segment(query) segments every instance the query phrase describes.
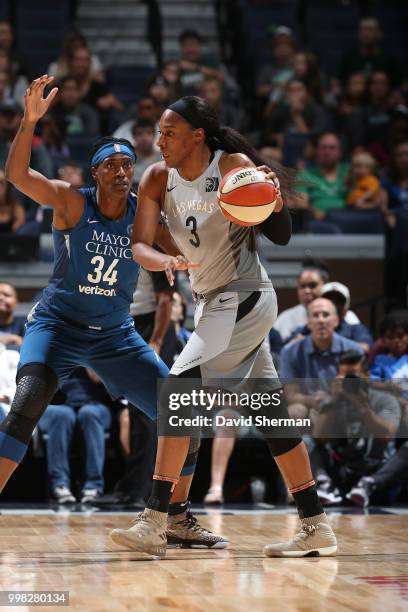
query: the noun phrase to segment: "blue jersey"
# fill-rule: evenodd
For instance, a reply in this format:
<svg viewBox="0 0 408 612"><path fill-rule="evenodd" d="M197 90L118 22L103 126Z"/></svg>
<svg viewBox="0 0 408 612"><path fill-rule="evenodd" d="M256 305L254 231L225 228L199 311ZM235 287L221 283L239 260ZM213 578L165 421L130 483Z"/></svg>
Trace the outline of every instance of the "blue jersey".
<svg viewBox="0 0 408 612"><path fill-rule="evenodd" d="M81 189L85 199L84 211L77 225L72 230L57 230L53 228L54 250L54 270L51 278L32 314L36 315L56 318L78 326L97 330L108 329L123 323L129 317L129 310L139 273L139 265L133 261L131 250L131 234L136 208L136 196L129 194L126 216L117 221L109 220L102 215L97 204L95 187Z"/></svg>

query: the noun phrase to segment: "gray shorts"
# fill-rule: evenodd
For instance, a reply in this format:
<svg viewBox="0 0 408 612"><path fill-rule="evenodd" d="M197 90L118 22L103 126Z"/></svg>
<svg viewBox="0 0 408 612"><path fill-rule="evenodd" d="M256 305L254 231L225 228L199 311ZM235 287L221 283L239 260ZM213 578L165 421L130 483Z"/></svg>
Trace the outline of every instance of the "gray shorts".
<svg viewBox="0 0 408 612"><path fill-rule="evenodd" d="M273 290L256 293L227 291L217 294L207 300L201 299L197 304L195 312L195 330L171 369L171 374L178 375L199 365L203 382L210 379L227 378L237 379L258 378L278 379L270 352L268 334L277 316L277 303L276 294Z"/></svg>

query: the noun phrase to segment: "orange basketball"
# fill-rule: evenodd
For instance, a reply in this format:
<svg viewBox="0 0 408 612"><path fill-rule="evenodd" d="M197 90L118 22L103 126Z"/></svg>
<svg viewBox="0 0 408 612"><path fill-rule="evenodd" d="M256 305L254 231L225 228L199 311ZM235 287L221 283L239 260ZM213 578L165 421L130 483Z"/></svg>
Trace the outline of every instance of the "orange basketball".
<svg viewBox="0 0 408 612"><path fill-rule="evenodd" d="M218 195L219 204L222 212L226 218L233 222L243 226L252 226L261 223L270 216L276 206L277 194L275 186L271 181L266 179L265 173L254 168L235 168L224 176L219 186Z"/></svg>

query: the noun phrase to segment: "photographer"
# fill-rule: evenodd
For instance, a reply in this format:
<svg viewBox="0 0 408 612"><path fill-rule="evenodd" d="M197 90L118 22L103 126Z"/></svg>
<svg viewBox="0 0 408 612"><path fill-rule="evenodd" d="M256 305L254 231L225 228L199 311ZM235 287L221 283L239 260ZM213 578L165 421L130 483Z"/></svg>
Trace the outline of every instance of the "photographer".
<svg viewBox="0 0 408 612"><path fill-rule="evenodd" d="M321 500L326 503L336 503L342 500L341 494L353 502L353 487L361 478L372 474L381 468L395 451L393 438L400 422L401 414L400 407L397 401L391 394L371 388L369 384L369 373L366 359L358 351L348 351L339 358L338 375L333 381L330 397L321 403L319 414L315 422L314 431L316 446L311 456L312 466L318 485L318 493Z"/></svg>

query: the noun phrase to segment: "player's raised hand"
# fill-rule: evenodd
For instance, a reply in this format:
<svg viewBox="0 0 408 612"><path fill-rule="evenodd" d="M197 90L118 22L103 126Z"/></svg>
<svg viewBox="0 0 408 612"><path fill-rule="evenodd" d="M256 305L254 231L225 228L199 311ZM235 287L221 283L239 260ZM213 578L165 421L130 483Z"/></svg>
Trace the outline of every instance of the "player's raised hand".
<svg viewBox="0 0 408 612"><path fill-rule="evenodd" d="M30 122L34 123L44 116L48 110L58 91L58 87L54 87L45 99L43 98L44 88L54 80L54 77L48 77L48 75L43 75L32 82L26 91L24 98L24 119Z"/></svg>
<svg viewBox="0 0 408 612"><path fill-rule="evenodd" d="M194 264L186 259L184 256L179 255L175 257L169 257L166 263L165 272L170 286L173 286L175 277L174 272L178 270L186 270L192 268L196 268L200 267L199 264Z"/></svg>

